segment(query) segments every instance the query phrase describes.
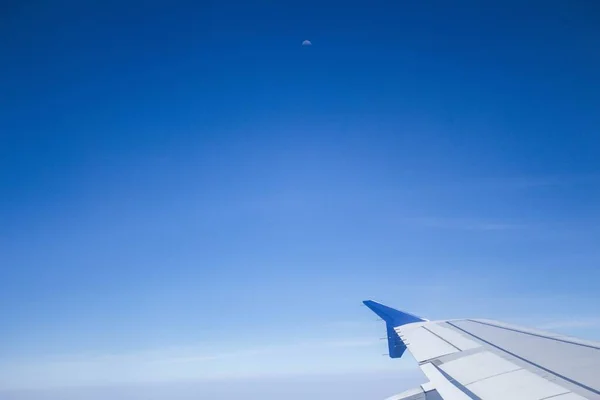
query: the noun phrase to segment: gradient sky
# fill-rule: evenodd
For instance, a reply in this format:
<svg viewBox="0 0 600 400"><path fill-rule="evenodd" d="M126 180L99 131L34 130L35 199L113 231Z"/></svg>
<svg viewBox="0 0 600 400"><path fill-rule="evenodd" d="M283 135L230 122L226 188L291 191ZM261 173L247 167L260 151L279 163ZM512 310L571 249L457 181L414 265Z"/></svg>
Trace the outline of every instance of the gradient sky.
<svg viewBox="0 0 600 400"><path fill-rule="evenodd" d="M265 399L280 398L284 388L302 388L305 397L317 399L343 394L347 400L382 398L422 381L410 359L393 361L381 356L387 347L378 339L385 330L360 302L369 297L429 318L487 317L600 339L598 278L600 267L600 8L592 1L495 2L447 1L294 2L220 0L212 2L110 2L66 1L12 2L0 12L0 306L0 388L8 399L66 399L65 389L76 399L140 398L229 398L236 392ZM179 389L155 390L153 385L177 385Z"/></svg>

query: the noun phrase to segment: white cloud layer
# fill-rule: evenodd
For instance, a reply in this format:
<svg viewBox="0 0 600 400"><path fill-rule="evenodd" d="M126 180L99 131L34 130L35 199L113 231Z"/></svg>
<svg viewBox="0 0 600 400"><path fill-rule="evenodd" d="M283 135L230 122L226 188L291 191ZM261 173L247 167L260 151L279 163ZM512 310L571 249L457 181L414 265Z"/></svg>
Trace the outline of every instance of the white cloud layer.
<svg viewBox="0 0 600 400"><path fill-rule="evenodd" d="M5 360L0 363L0 390L107 385L130 383L146 383L173 382L189 380L213 380L296 375L322 373L339 373L400 368L411 365L407 362L393 363L382 355L384 346L379 340L348 337L335 340L317 340L248 347L242 341L218 346L203 346L177 347L146 351L115 354L90 354L59 356L33 360Z"/></svg>
<svg viewBox="0 0 600 400"><path fill-rule="evenodd" d="M383 399L422 383L426 380L415 367L410 371L397 371L322 375L310 375L291 377L277 377L253 379L232 379L216 381L123 385L117 385L100 387L68 388L37 390L25 390L6 392L0 392L0 397L4 400L175 400L195 400L199 399L222 400L239 398L269 400L303 400L307 399L318 400L342 399L347 400L362 400Z"/></svg>

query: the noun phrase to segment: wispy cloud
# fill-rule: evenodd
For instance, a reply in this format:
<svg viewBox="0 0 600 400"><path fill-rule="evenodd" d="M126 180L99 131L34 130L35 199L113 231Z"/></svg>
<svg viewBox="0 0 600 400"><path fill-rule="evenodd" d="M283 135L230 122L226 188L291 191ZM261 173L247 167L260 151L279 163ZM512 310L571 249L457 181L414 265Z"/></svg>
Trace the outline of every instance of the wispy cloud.
<svg viewBox="0 0 600 400"><path fill-rule="evenodd" d="M524 229L527 228L527 225L518 223L495 220L490 220L474 218L458 218L436 217L420 217L418 218L409 218L406 221L415 225L425 227L432 228L477 231L500 231Z"/></svg>
<svg viewBox="0 0 600 400"><path fill-rule="evenodd" d="M556 186L569 186L578 185L597 184L600 180L600 174L553 174L555 175L536 176L538 177L531 176L515 177L496 181L496 185L503 185L518 188L530 188Z"/></svg>
<svg viewBox="0 0 600 400"><path fill-rule="evenodd" d="M202 345L110 354L86 354L57 356L34 360L5 360L0 363L0 389L10 389L97 385L144 382L164 382L184 380L215 379L261 376L272 376L310 372L335 373L347 371L357 371L385 366L377 348L381 343L375 338L348 337L339 339L301 340L262 345L246 345L243 341L218 345Z"/></svg>
<svg viewBox="0 0 600 400"><path fill-rule="evenodd" d="M301 376L270 377L261 379L230 379L218 381L151 383L86 387L0 392L0 398L15 400L96 400L117 399L140 400L195 400L199 399L222 400L240 398L268 400L282 399L291 400L302 400L307 399L318 400L331 399L333 392L338 399L353 400L375 398L384 399L395 393L417 386L425 381L416 366L410 371L385 371L375 370L367 372L335 374L324 375L320 374L309 374Z"/></svg>
<svg viewBox="0 0 600 400"><path fill-rule="evenodd" d="M332 321L327 323L327 327L335 329L349 329L362 328L370 326L371 319L367 319L363 320L344 320Z"/></svg>
<svg viewBox="0 0 600 400"><path fill-rule="evenodd" d="M547 174L538 176L528 175L499 177L481 178L464 178L460 177L455 179L439 181L432 178L422 185L424 186L435 187L443 189L477 190L487 190L491 189L508 190L533 190L553 187L576 186L596 184L600 181L600 174Z"/></svg>
<svg viewBox="0 0 600 400"><path fill-rule="evenodd" d="M244 358L277 354L285 352L311 351L316 350L324 350L338 348L350 348L372 346L378 343L374 339L351 338L346 339L318 341L313 341L297 342L289 344L280 344L264 346L229 352L223 352L211 354L205 354L189 355L199 352L196 348L179 349L176 354L165 354L161 357L154 357L148 360L148 362L165 363L180 363Z"/></svg>
<svg viewBox="0 0 600 400"><path fill-rule="evenodd" d="M536 325L540 329L557 330L569 329L584 328L600 328L600 318L596 317L574 317L576 318L560 319L550 320Z"/></svg>

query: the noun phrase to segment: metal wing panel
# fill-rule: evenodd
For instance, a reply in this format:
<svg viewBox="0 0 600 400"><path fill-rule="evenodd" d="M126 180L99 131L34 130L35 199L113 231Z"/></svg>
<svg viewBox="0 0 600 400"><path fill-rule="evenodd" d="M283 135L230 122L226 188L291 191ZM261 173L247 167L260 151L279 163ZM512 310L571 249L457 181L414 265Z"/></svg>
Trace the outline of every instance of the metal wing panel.
<svg viewBox="0 0 600 400"><path fill-rule="evenodd" d="M428 379L435 387L437 391L442 397L445 400L467 400L475 398L463 391L444 376L440 370L430 363L421 365L421 369Z"/></svg>
<svg viewBox="0 0 600 400"><path fill-rule="evenodd" d="M468 339L463 335L456 331L443 326L439 323L431 323L427 324L425 328L436 335L452 345L462 351L477 348L482 346L478 343Z"/></svg>
<svg viewBox="0 0 600 400"><path fill-rule="evenodd" d="M557 378L563 379L595 394L600 396L600 349L577 343L561 340L551 336L543 336L538 333L525 332L471 320L454 321L450 324L455 326L467 333L485 342L489 347L525 362L528 369L540 369Z"/></svg>
<svg viewBox="0 0 600 400"><path fill-rule="evenodd" d="M442 364L440 368L462 384L467 386L472 383L491 377L521 369L519 366L504 359L499 356L488 351L481 352L459 358Z"/></svg>
<svg viewBox="0 0 600 400"><path fill-rule="evenodd" d="M569 393L553 397L552 400L584 400L587 398L578 395L574 393L571 392Z"/></svg>
<svg viewBox="0 0 600 400"><path fill-rule="evenodd" d="M405 315L414 316L400 312L399 318L404 322L394 328L402 347L406 346L416 359L430 382L426 386L430 389L435 388L436 395L448 400L480 399L485 400L515 399L520 400L539 400L550 399L565 400L600 399L600 343L580 340L565 336L488 320L469 320L429 321L422 319L410 322L404 321ZM384 315L387 323L392 322L388 315Z"/></svg>
<svg viewBox="0 0 600 400"><path fill-rule="evenodd" d="M416 329L410 329L397 328L395 332L398 332L404 343L408 347L412 354L418 362L422 362L434 358L453 353L459 352L459 349L425 328L430 324L426 324Z"/></svg>
<svg viewBox="0 0 600 400"><path fill-rule="evenodd" d="M518 370L474 382L466 386L470 390L480 398L487 400L503 400L507 399L516 400L545 399L570 392L566 389L524 369Z"/></svg>
<svg viewBox="0 0 600 400"><path fill-rule="evenodd" d="M554 332L545 331L538 329L529 328L494 320L484 319L469 319L467 320L477 322L487 324L502 328L509 329L532 335L537 335L545 337L549 337L564 341L588 346L593 347L600 348L600 344L598 341L586 340L566 335L561 334Z"/></svg>

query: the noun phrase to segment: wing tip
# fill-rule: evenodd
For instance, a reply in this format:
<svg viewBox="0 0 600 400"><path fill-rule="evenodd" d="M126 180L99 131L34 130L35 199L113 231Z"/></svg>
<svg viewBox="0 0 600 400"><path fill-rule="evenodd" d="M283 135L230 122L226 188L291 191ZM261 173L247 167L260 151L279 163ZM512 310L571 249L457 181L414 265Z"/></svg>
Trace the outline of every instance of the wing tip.
<svg viewBox="0 0 600 400"><path fill-rule="evenodd" d="M423 322L428 321L425 319L407 312L401 311L384 305L380 303L376 302L372 300L364 300L363 304L380 317L386 322L394 326L399 326L415 322Z"/></svg>

